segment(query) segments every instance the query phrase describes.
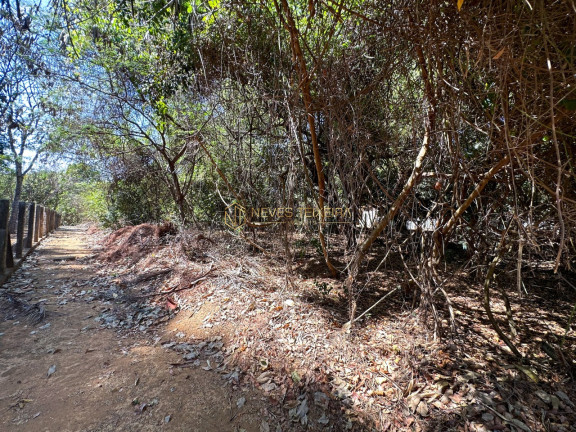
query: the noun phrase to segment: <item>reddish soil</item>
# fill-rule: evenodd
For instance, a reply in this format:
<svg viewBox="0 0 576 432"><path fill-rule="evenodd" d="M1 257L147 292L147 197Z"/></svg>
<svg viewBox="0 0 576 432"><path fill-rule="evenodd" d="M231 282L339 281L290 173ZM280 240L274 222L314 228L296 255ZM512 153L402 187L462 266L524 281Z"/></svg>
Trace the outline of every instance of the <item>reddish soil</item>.
<svg viewBox="0 0 576 432"><path fill-rule="evenodd" d="M99 257L100 259L111 262L126 257L136 260L158 248L161 239L168 234L175 234L175 229L171 224L167 223L162 225L143 224L135 226L128 226L120 229L112 233L105 239L104 244L106 249ZM91 229L90 235L96 233Z"/></svg>

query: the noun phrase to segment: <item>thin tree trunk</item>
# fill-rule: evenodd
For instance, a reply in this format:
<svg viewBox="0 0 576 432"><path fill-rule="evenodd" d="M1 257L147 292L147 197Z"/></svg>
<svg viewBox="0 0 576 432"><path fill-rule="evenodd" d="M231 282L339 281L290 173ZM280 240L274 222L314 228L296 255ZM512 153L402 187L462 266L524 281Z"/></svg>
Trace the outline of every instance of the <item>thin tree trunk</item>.
<svg viewBox="0 0 576 432"><path fill-rule="evenodd" d="M453 214L442 230L441 234L445 237L449 234L466 209L472 204L477 197L479 197L482 191L498 172L510 163L510 159L509 155L506 155L484 175L484 178L480 181L472 192L467 198Z"/></svg>
<svg viewBox="0 0 576 432"><path fill-rule="evenodd" d="M12 205L11 214L9 222L9 230L11 234L16 232L18 213L18 204L21 199L23 181L24 177L22 173L22 168L20 164L17 164L16 169L16 182L13 200Z"/></svg>
<svg viewBox="0 0 576 432"><path fill-rule="evenodd" d="M174 163L169 163L170 174L174 188L174 192L175 194L174 199L175 199L181 221L180 221L184 226L186 223L186 215L187 211L186 206L185 195L183 194L179 179L176 171Z"/></svg>
<svg viewBox="0 0 576 432"><path fill-rule="evenodd" d="M292 15L292 13L286 0L281 0L282 9L275 0L277 12L282 16L281 10L284 10L285 18L285 26L290 35L291 43L292 53L297 65L297 71L299 76L301 91L309 128L314 159L318 180L318 187L317 204L319 209L320 217L318 234L326 264L330 272L333 277L337 276L338 272L331 262L328 253L325 238L323 231L325 223L324 203L325 197L325 181L318 141L314 114L312 108L312 99L310 85L310 77L307 67L305 58L300 46L299 33Z"/></svg>
<svg viewBox="0 0 576 432"><path fill-rule="evenodd" d="M483 305L489 320L493 328L500 338L510 349L514 355L521 358L522 354L518 350L507 335L502 331L491 309L491 305L490 286L493 280L496 267L500 261L502 254L507 233L506 231L501 234L501 240L496 252L496 254L488 268L487 274L484 283L484 292Z"/></svg>
<svg viewBox="0 0 576 432"><path fill-rule="evenodd" d="M366 254L371 246L381 233L389 224L400 210L403 204L413 189L418 183L421 177L423 163L429 148L429 132L426 131L419 153L417 157L411 174L404 186L400 194L393 203L388 213L376 226L371 233L358 248L351 262L349 269L349 274L345 282L345 288L348 294L349 302L350 325L353 323L356 311L356 294L354 288L361 264Z"/></svg>

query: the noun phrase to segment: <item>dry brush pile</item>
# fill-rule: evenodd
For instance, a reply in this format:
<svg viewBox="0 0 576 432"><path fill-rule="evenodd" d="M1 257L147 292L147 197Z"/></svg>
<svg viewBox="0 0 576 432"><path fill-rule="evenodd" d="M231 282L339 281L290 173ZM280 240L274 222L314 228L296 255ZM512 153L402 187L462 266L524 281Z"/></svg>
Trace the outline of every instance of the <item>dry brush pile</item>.
<svg viewBox="0 0 576 432"><path fill-rule="evenodd" d="M576 417L572 403L576 397L569 376L574 373L554 354L555 334L561 334L574 294L566 292L562 298L549 296L555 288L553 279L533 281L532 298L511 295L514 303L519 305L529 328L519 327L519 347L531 363L516 360L486 320L477 291L481 286L463 272L458 272L445 288L451 290L458 331L440 343L422 330L411 292L401 288L363 319L357 329L348 334L341 329L347 318L345 293L327 272L319 273L313 246L304 248L295 268L296 275L291 287L286 284L282 253L264 258L258 250L250 251L243 241L225 233L187 232L161 238L154 235L158 228L147 226L118 231L104 238L100 233L93 240L101 250L94 264L100 266L98 284L112 287L106 298L112 305L100 318L101 325L154 335L158 325L165 323L180 334L174 340L162 339L166 349L178 349L187 344L204 347L221 337L224 344L209 357L184 349L182 363L171 367L201 367L219 371L224 379L259 388L275 408L271 409L282 430L458 430L547 430L570 431ZM381 295L404 285L396 267L372 272L372 286ZM139 232L148 232L111 262L102 259ZM505 305L501 300L494 302L495 313L505 314ZM570 333L563 345L573 351L576 341ZM281 248L279 239L270 238L266 246ZM560 315L547 314L547 310L566 310ZM133 254L138 247L144 254Z"/></svg>

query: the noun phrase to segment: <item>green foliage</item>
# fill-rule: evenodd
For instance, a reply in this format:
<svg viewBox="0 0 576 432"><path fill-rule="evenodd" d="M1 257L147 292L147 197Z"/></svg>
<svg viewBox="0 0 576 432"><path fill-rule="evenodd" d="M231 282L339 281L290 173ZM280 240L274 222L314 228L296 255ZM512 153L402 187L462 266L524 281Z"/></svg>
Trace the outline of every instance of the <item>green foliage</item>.
<svg viewBox="0 0 576 432"><path fill-rule="evenodd" d="M53 140L67 143L83 156L99 158L106 174L100 184L106 192L86 200L98 204L96 211L110 225L178 218L181 222L220 221L225 204L235 201L255 207L313 203L320 188L318 165L327 181L324 199L332 205L353 208L357 215L365 204L388 210L409 178L425 132L429 132L429 146L420 177L404 202L401 218L434 218L444 225L474 189L482 177L505 153L513 156L514 173L502 170L473 205L457 216L472 226L483 217L471 214L482 208L489 227L491 215L506 214L519 202L534 202L535 191L502 187L513 175L516 186L527 173L549 192L558 178L556 144L566 171L561 189L567 202L574 202L573 125L574 101L573 42L562 29L573 23L569 7L544 5L532 14L522 2L508 2L491 9L486 1L459 9L446 3L409 2L401 9L387 3L359 0L340 2L257 2L213 0L154 1L74 0L68 1L62 51L67 52L68 77L81 96L74 99ZM348 247L353 249L362 234L353 226L346 231ZM313 238L304 247L324 255L319 239ZM561 8L545 31L537 21L554 15ZM510 29L504 18L521 23ZM510 190L525 192L511 200ZM341 227L325 228L328 235Z"/></svg>
<svg viewBox="0 0 576 432"><path fill-rule="evenodd" d="M24 179L21 201L34 202L56 210L62 215L64 224L75 224L87 221L98 221L103 217L106 207L104 183L100 180L99 173L87 165L83 164L73 164L64 169L58 170L43 168L37 171L30 172ZM13 173L9 171L5 171L0 174L0 197L13 197L15 183Z"/></svg>
<svg viewBox="0 0 576 432"><path fill-rule="evenodd" d="M169 197L152 182L141 179L128 178L117 181L111 185L108 190L108 198L109 202L106 213L103 216L102 222L107 226L116 227L127 224L134 225L146 222L159 222L168 219L176 219Z"/></svg>
<svg viewBox="0 0 576 432"><path fill-rule="evenodd" d="M333 287L326 282L319 282L318 280L314 280L314 284L317 289L321 295L325 298L329 296L329 295L333 289Z"/></svg>

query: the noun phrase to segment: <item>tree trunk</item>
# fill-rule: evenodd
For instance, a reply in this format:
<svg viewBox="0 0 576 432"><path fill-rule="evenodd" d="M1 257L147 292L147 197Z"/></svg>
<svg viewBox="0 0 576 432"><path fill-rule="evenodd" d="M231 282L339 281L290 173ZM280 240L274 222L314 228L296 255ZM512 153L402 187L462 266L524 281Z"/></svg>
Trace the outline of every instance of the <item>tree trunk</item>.
<svg viewBox="0 0 576 432"><path fill-rule="evenodd" d="M311 78L307 67L305 58L300 46L299 36L300 35L288 4L287 0L281 0L282 9L275 0L276 9L281 17L283 9L285 16L285 20L284 24L290 36L292 53L295 61L295 68L299 74L301 93L303 101L309 129L313 155L318 179L317 187L318 185L317 203L320 215L318 233L325 262L332 276L336 277L338 272L331 262L328 252L324 233L325 219L324 207L325 197L325 180L318 140L314 114L312 106L312 95L310 85Z"/></svg>
<svg viewBox="0 0 576 432"><path fill-rule="evenodd" d="M175 161L168 161L168 165L170 170L170 177L171 187L173 198L177 207L181 223L185 225L187 221L186 218L187 212L186 205L185 196L182 191L179 178L176 172Z"/></svg>
<svg viewBox="0 0 576 432"><path fill-rule="evenodd" d="M24 177L21 164L16 164L16 182L13 200L12 205L11 214L9 222L9 232L13 235L16 231L17 222L18 214L18 204L21 199L23 181Z"/></svg>
<svg viewBox="0 0 576 432"><path fill-rule="evenodd" d="M429 132L427 129L419 153L414 164L412 172L405 184L401 192L393 203L389 210L387 215L377 224L369 235L358 248L349 265L349 274L344 285L348 295L350 321L346 324L353 325L356 312L356 296L355 283L360 270L360 266L370 247L380 234L394 218L401 208L407 198L420 180L422 172L422 166L429 147Z"/></svg>

